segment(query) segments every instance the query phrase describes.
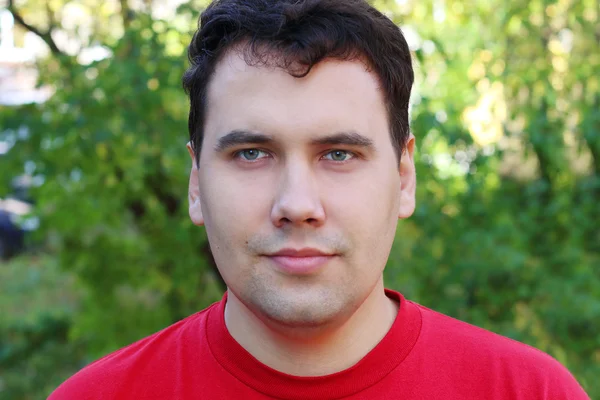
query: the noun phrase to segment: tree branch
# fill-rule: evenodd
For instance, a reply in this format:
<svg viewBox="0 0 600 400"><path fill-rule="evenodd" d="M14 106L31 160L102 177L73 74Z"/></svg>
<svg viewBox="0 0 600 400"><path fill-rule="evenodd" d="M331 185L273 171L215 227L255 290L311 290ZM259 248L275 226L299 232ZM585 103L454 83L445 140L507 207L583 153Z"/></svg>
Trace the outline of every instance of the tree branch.
<svg viewBox="0 0 600 400"><path fill-rule="evenodd" d="M29 31L35 34L43 40L49 47L51 51L54 55L64 55L64 53L59 49L51 35L52 29L52 24L47 32L43 32L37 28L25 22L23 18L17 10L14 5L13 0L9 0L7 9L12 15L15 21L23 27Z"/></svg>
<svg viewBox="0 0 600 400"><path fill-rule="evenodd" d="M128 0L120 0L121 10L121 14L123 22L123 25L126 31L129 28L130 24L133 19L133 13L129 5Z"/></svg>

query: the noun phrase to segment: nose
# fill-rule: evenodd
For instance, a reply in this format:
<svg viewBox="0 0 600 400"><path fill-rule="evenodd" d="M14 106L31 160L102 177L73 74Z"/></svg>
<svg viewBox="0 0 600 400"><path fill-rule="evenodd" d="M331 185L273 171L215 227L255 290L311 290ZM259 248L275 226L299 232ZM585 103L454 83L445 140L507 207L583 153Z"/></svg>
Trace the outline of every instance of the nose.
<svg viewBox="0 0 600 400"><path fill-rule="evenodd" d="M317 227L322 225L325 221L325 212L321 200L318 185L313 172L311 168L298 162L287 166L282 173L278 189L271 212L271 218L274 225L278 227L285 227L286 225L301 226L308 226Z"/></svg>

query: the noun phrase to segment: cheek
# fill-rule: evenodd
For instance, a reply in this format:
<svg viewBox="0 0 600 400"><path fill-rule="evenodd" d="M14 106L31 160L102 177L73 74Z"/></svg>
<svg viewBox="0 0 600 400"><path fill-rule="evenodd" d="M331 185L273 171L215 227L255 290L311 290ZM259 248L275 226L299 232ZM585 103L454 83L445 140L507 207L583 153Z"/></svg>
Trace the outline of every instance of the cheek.
<svg viewBox="0 0 600 400"><path fill-rule="evenodd" d="M381 229L381 224L392 223L397 216L397 208L400 192L400 183L399 178L394 176L389 172L373 168L358 174L351 174L338 176L333 179L328 179L322 186L325 194L324 198L327 203L326 209L329 215L338 215L344 225L351 224L359 225L363 229L367 229L372 226L377 229Z"/></svg>
<svg viewBox="0 0 600 400"><path fill-rule="evenodd" d="M216 175L209 180L210 184L204 186L204 191L201 195L205 226L212 253L221 275L228 285L236 287L241 282L247 281L253 274L248 252L248 242L265 223L268 217L266 208L269 203L268 190L256 182L244 181L239 181L223 175Z"/></svg>
<svg viewBox="0 0 600 400"><path fill-rule="evenodd" d="M231 242L231 250L237 249L239 252L239 243L235 245L236 241L243 240L255 230L264 224L265 219L269 217L268 208L271 203L272 190L269 185L275 180L266 176L253 176L247 174L220 172L207 170L205 179L201 183L201 193L202 209L209 238L215 241Z"/></svg>
<svg viewBox="0 0 600 400"><path fill-rule="evenodd" d="M353 176L351 182L341 182L331 185L328 190L329 201L326 209L329 219L351 240L354 250L354 258L357 263L358 267L375 264L383 266L387 260L388 252L395 235L399 203L399 179L389 172L383 173L373 173L363 176Z"/></svg>

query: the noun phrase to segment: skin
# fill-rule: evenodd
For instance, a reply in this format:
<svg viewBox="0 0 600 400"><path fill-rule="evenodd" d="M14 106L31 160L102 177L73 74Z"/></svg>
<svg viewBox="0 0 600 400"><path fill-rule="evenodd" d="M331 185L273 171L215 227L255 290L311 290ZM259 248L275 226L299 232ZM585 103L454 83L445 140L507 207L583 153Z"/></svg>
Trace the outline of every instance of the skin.
<svg viewBox="0 0 600 400"><path fill-rule="evenodd" d="M397 313L398 305L385 296L382 274L390 252L399 218L409 218L415 207L414 136L410 138L399 163L391 142L386 108L377 77L360 61L324 60L305 77L296 79L283 69L248 65L234 49L223 57L209 86L206 124L198 168L189 144L192 166L189 189L190 217L195 224L204 225L217 266L228 287L225 321L230 334L258 360L279 371L300 376L316 376L334 373L354 365L380 341L390 328ZM322 269L308 275L284 272L266 255L287 248L307 248L315 248L334 255Z"/></svg>

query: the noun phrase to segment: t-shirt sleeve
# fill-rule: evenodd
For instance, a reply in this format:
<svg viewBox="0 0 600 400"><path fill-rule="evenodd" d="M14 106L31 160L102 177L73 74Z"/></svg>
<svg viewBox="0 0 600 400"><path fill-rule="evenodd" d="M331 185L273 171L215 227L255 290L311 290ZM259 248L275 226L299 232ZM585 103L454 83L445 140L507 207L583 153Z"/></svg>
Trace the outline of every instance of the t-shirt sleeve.
<svg viewBox="0 0 600 400"><path fill-rule="evenodd" d="M82 379L78 379L78 376L74 376L63 383L50 394L47 400L99 400L103 398L112 398L107 393L92 382L85 383Z"/></svg>
<svg viewBox="0 0 600 400"><path fill-rule="evenodd" d="M73 375L59 386L49 395L48 400L88 400L117 399L119 386L121 381L119 378L120 367L107 365L103 361L112 356L110 355L92 363Z"/></svg>
<svg viewBox="0 0 600 400"><path fill-rule="evenodd" d="M555 366L552 370L552 373L549 380L549 387L548 392L545 397L546 400L590 400L590 398L576 379L564 366L557 361L555 361Z"/></svg>

